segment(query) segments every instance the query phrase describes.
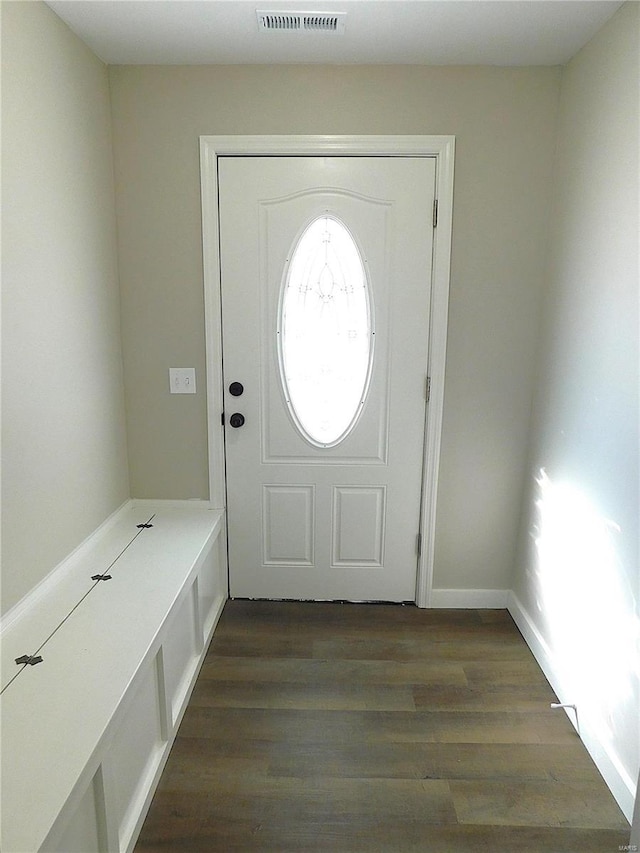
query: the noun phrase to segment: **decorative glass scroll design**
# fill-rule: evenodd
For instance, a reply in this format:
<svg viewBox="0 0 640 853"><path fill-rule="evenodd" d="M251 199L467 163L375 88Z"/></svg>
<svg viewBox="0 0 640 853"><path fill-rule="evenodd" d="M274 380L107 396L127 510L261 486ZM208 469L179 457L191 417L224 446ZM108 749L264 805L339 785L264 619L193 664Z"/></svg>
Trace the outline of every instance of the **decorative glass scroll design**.
<svg viewBox="0 0 640 853"><path fill-rule="evenodd" d="M350 232L341 221L331 215L322 215L311 222L301 235L290 257L283 281L278 322L279 361L284 394L293 419L304 438L317 447L333 447L342 442L354 427L364 407L372 367L374 334L370 290L364 261Z"/></svg>

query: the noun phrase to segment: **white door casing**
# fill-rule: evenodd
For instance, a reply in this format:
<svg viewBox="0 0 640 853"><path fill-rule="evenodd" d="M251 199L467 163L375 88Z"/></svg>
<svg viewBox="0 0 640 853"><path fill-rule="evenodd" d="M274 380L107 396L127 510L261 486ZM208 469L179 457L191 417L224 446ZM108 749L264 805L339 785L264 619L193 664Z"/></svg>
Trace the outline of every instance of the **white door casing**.
<svg viewBox="0 0 640 853"><path fill-rule="evenodd" d="M273 591L232 589L234 595L329 598L342 597L360 600L414 598L420 606L428 606L432 571L436 484L444 383L444 358L446 335L453 165L453 140L447 137L357 138L331 137L283 137L219 138L204 137L201 141L206 320L208 363L208 399L210 450L211 500L215 506L223 503L223 445L220 419L223 391L220 369L221 337L219 284L220 280L220 259L218 255L217 202L217 169L219 156L272 154L385 155L414 157L429 157L429 163L435 166L435 182L439 208L432 254L430 317L428 298L426 307L424 337L421 343L414 342L413 348L423 346L425 356L419 355L422 384L427 368L431 381L431 395L425 421L408 407L407 419L411 426L420 425L420 440L426 435L425 453L409 468L417 468L423 477L421 510L411 508L408 515L417 515L424 545L418 563L418 582L416 591L415 578L401 582L399 596L379 591L375 584L371 591L358 594L356 587L335 587L327 592L325 577L320 587L291 589L292 579L311 575L310 567L320 556L334 578L354 571L359 583L376 575L375 564L383 553L392 553L395 547L392 543L397 520L390 525L383 523L385 507L395 486L382 482L373 473L378 465L378 474L388 448L380 444L381 425L385 416L385 405L376 403L384 376L374 374L363 416L346 440L334 448L323 448L322 454L333 459L328 466L319 466L314 458L317 448L310 447L293 429L294 446L297 438L299 462L304 463L296 477L284 476L281 471L291 462L282 463L283 449L277 445L283 434L282 426L293 428L285 406L279 411L269 411L269 398L278 396L283 403L272 352L262 352L257 362L263 366L261 375L250 380L254 393L258 384L263 391L260 403L266 404L261 429L257 410L251 415L252 427L258 434L259 464L270 469L271 475L280 467L280 475L263 478L258 489L254 489L261 505L247 511L254 527L258 518L261 557L257 562L271 569L285 562L286 589ZM276 552L287 538L286 523L277 522L278 507L284 520L292 510L299 521L294 526L306 527L306 533L299 536L293 551L292 565L286 568L287 560L269 559L269 536L273 535L278 542ZM282 275L279 261L274 257L275 268L266 275L278 279L278 287L268 295L265 315L254 324L253 336L261 341L260 346L269 348L279 285ZM359 468L367 474L363 482L353 478L354 448L356 441L369 436L368 460ZM399 391L391 404L392 409L404 404L403 377L399 374L392 383ZM248 442L249 421L239 430L228 430L228 441L241 445L243 432ZM411 542L412 559L401 558L400 563L415 563L415 521L413 517L409 523L414 532L407 537L407 527L402 535ZM380 334L384 321L384 300L377 294L376 327ZM275 529L270 533L263 527L264 507L276 517ZM266 216L263 204L263 224L276 209L285 207L272 200L288 193L271 192L270 214ZM346 189L340 201L356 207L363 201ZM376 187L370 184L360 196L381 200ZM335 533L320 544L316 530L330 530L333 524ZM431 210L422 210L425 227L431 227ZM351 524L354 518L362 519L363 514L369 518L370 525ZM294 198L292 218L300 217L300 206ZM377 529L376 536L360 535L357 531ZM244 556L243 561L253 562L252 571L257 569L254 558ZM362 546L364 552L360 567L357 552ZM307 556L300 566L297 551ZM428 296L429 276L427 271L424 282ZM411 226L405 222L401 232L411 231ZM316 476L326 467L332 474ZM341 517L344 522L342 538L339 534ZM385 354L381 344L375 358ZM320 513L317 524L311 521L314 514ZM326 188L335 182L317 182ZM401 434L398 425L389 434ZM302 218L308 220L309 212L302 211ZM371 444L372 437L378 440L377 448ZM229 466L238 466L232 460L232 446ZM283 221L271 230L280 231ZM242 460L247 456L242 452L236 455ZM248 389L245 403L250 405ZM342 218L352 215L347 209ZM412 231L412 238L417 239L417 231ZM419 404L424 410L424 395ZM377 210L385 209L384 200ZM237 223L231 226L231 231L236 231ZM229 477L232 491L234 477ZM425 197L427 208L432 203ZM327 162L339 163L338 158ZM424 255L419 264L425 265ZM409 384L418 380L406 379ZM431 259L430 245L427 251Z"/></svg>

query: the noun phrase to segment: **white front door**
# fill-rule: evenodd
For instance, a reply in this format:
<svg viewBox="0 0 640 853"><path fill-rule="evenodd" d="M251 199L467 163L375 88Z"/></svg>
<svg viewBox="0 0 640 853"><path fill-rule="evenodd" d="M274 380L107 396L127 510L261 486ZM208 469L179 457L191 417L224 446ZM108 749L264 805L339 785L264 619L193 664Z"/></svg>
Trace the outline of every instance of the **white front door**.
<svg viewBox="0 0 640 853"><path fill-rule="evenodd" d="M415 601L425 421L426 385L432 256L435 159L428 157L219 157L219 197L225 427L230 593L234 597L367 601Z"/></svg>

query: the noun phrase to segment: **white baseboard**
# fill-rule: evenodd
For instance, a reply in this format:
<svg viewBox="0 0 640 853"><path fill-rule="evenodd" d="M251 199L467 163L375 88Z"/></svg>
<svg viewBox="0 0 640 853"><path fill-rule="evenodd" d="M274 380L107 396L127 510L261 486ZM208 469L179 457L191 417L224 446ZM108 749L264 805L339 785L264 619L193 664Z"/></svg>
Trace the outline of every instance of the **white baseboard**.
<svg viewBox="0 0 640 853"><path fill-rule="evenodd" d="M432 589L430 606L434 608L475 609L502 609L507 607L509 590L473 589Z"/></svg>
<svg viewBox="0 0 640 853"><path fill-rule="evenodd" d="M54 588L58 585L62 577L80 561L84 558L87 553L94 548L97 541L118 523L118 522L132 506L132 501L128 499L109 516L39 582L19 601L8 610L2 617L2 623L0 629L0 636L4 633L19 619L42 599L49 596Z"/></svg>
<svg viewBox="0 0 640 853"><path fill-rule="evenodd" d="M577 732L622 811L631 824L636 793L636 785L619 761L617 757L598 736L590 722L587 709L580 709L580 729L576 725L576 717L572 710L567 715ZM563 680L557 664L549 647L529 614L513 592L508 592L507 608L537 661L555 692L561 702L572 702L571 697L565 695Z"/></svg>

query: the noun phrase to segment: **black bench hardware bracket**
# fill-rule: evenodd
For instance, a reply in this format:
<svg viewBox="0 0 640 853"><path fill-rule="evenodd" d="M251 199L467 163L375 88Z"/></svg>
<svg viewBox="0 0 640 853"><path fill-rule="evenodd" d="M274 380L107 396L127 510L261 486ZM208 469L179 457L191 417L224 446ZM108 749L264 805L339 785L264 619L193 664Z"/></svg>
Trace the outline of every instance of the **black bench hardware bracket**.
<svg viewBox="0 0 640 853"><path fill-rule="evenodd" d="M16 658L15 661L17 665L35 665L43 661L43 657L36 655L23 655L23 656Z"/></svg>

